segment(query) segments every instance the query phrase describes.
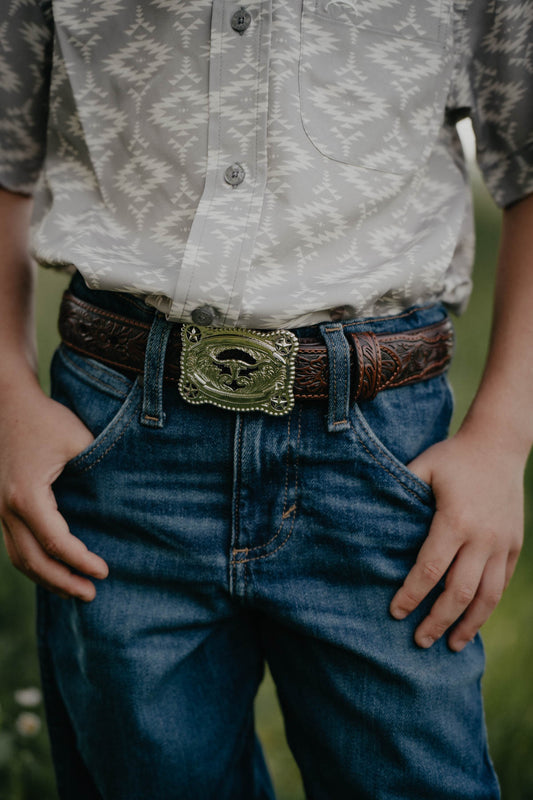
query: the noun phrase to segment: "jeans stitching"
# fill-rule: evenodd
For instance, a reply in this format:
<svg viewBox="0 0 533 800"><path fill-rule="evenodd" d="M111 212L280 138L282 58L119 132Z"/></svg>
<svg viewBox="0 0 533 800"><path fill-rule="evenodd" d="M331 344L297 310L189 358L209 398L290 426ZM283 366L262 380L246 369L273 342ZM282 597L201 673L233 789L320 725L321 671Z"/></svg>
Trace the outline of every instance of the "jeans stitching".
<svg viewBox="0 0 533 800"><path fill-rule="evenodd" d="M271 538L266 542L253 547L237 548L233 550L234 555L238 553L249 553L267 547L278 538L285 523L286 519L284 515L287 509L287 502L290 467L290 437L291 421L292 415L288 416L287 437L286 475L285 480L282 519L280 524L277 530ZM245 563L242 561L238 561L235 563Z"/></svg>
<svg viewBox="0 0 533 800"><path fill-rule="evenodd" d="M161 399L162 399L159 392L159 385L162 366L161 357L161 353L163 345L163 336L159 335L159 345L157 355L157 364L155 378L155 389L158 402L157 403L156 416L153 416L146 413L143 414L144 419L159 422L162 416ZM148 392L148 389L144 390Z"/></svg>
<svg viewBox="0 0 533 800"><path fill-rule="evenodd" d="M234 502L234 540L235 544L238 544L240 536L240 505L241 483L240 472L242 460L241 455L243 426L242 419L239 418L238 422L239 428L239 432L237 446L237 483ZM239 552L238 548L234 546L233 549L233 553Z"/></svg>
<svg viewBox="0 0 533 800"><path fill-rule="evenodd" d="M273 551L249 558L234 561L233 564L246 564L249 562L266 558L271 556L278 552L287 542L291 536L295 525L297 509L297 496L299 480L299 446L301 435L301 420L302 410L300 406L298 420L298 431L296 445L295 476L295 499L293 517L291 526L285 538ZM251 552L258 548L253 548L249 551ZM262 545L258 547L263 547L266 545ZM275 537L269 541L273 541Z"/></svg>
<svg viewBox="0 0 533 800"><path fill-rule="evenodd" d="M333 407L334 409L333 413L336 417L337 409L337 399L338 395L337 386L337 347L335 342L332 343L333 353L332 365L333 369ZM337 424L335 420L334 424Z"/></svg>
<svg viewBox="0 0 533 800"><path fill-rule="evenodd" d="M129 418L125 424L123 429L118 438L114 439L106 450L93 462L79 469L76 463L72 464L70 468L74 469L80 473L87 472L99 463L116 445L123 437L126 431L135 417L137 412L141 407L141 401L138 401L129 414ZM125 414L125 406L118 413L117 417L113 422L103 438L97 444L94 449L101 447L106 440L116 428L119 423L122 422ZM90 459L93 454L93 449L85 455L81 456L80 462Z"/></svg>
<svg viewBox="0 0 533 800"><path fill-rule="evenodd" d="M350 384L350 353L349 348L348 341L344 334L344 330L342 331L343 339L343 351L345 367L344 373L345 379L344 393L345 397L344 400L346 406L348 402Z"/></svg>
<svg viewBox="0 0 533 800"><path fill-rule="evenodd" d="M129 426L130 426L136 415L137 410L141 409L141 403L139 402L135 407L129 419L123 429L119 437L113 441L105 451L101 454L97 460L80 470L80 472L86 472L93 468L97 464L115 447L124 435Z"/></svg>
<svg viewBox="0 0 533 800"><path fill-rule="evenodd" d="M332 363L332 369L329 371L333 373L333 385L332 400L333 412L329 414L335 418L330 424L334 427L341 425L345 425L348 421L344 415L344 419L335 419L337 415L339 402L338 401L339 394L338 390L337 369L337 365L338 345L334 340L333 345L333 358L327 360ZM350 365L350 356L345 345L342 349L342 356L344 360L345 375L349 375ZM335 333L339 331L338 327L324 328L326 333ZM345 394L348 387L344 385ZM344 331L342 330L343 339L344 337Z"/></svg>
<svg viewBox="0 0 533 800"><path fill-rule="evenodd" d="M345 365L345 375L348 376L349 375L350 365L349 353L346 346L343 349L343 354ZM334 359L335 381L335 413L337 413L338 400L337 399L337 380L336 359ZM336 420L333 422L333 426L344 425L349 421L345 418L340 420ZM345 385L345 393L347 388Z"/></svg>
<svg viewBox="0 0 533 800"><path fill-rule="evenodd" d="M415 497L426 506L430 507L426 500L422 497L414 490L409 487L396 473L389 469L372 453L351 421L350 420L350 425L357 438L364 449L377 464L408 492ZM390 461L392 466L396 466L391 460L387 453L379 445L377 441L375 443L383 457Z"/></svg>

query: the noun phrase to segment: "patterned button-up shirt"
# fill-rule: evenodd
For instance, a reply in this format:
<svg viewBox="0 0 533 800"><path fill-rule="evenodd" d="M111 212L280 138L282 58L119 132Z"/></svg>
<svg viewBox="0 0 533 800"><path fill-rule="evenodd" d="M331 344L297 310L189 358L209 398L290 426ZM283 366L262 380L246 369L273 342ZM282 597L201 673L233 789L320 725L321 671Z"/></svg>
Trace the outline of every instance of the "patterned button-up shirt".
<svg viewBox="0 0 533 800"><path fill-rule="evenodd" d="M526 0L244 0L243 4L224 0L3 0L0 16L0 184L14 191L37 194L33 247L39 262L77 266L90 286L139 294L174 320L189 320L194 312L213 323L265 328L309 324L329 319L393 313L412 304L441 300L460 311L469 296L472 247L470 196L455 122L468 114L474 122L480 167L496 202L504 207L533 191L533 2Z"/></svg>

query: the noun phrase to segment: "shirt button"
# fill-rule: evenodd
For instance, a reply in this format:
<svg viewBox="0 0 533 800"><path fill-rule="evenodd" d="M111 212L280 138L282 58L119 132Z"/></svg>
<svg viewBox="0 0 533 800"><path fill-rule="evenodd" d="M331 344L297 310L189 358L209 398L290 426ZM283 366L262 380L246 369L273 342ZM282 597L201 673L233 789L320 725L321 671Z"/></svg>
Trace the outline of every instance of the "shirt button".
<svg viewBox="0 0 533 800"><path fill-rule="evenodd" d="M236 186L242 183L245 176L245 172L242 166L238 163L234 163L229 167L226 170L224 174L224 178L227 183L232 186Z"/></svg>
<svg viewBox="0 0 533 800"><path fill-rule="evenodd" d="M214 308L210 306L206 305L197 308L192 311L191 316L192 320L195 324L208 326L212 323L216 316L216 312Z"/></svg>
<svg viewBox="0 0 533 800"><path fill-rule="evenodd" d="M232 16L231 21L231 25L232 29L242 35L251 23L251 15L245 8L241 6Z"/></svg>

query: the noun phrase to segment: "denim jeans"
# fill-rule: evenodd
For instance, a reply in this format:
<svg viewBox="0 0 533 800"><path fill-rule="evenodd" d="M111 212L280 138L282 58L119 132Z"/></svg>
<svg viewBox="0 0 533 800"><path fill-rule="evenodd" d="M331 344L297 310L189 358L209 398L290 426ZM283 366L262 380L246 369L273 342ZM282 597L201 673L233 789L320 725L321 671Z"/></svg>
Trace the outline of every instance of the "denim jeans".
<svg viewBox="0 0 533 800"><path fill-rule="evenodd" d="M460 653L449 651L444 638L425 651L413 642L413 631L436 597L432 594L406 621L394 621L387 610L428 532L434 509L432 489L404 466L420 452L446 436L453 404L446 376L382 392L373 400L350 405L346 420L335 428L332 405L318 401L298 403L286 417L271 417L258 412L239 413L183 402L174 383L158 381L165 347L153 351L143 383L61 346L53 358L53 397L73 410L97 437L91 445L68 464L54 486L58 504L74 533L109 563L110 577L98 584L96 600L88 604L38 590L38 627L43 684L60 796L65 800L272 800L274 794L254 727L253 702L267 662L276 683L289 742L311 800L494 800L500 795L487 750L480 686L485 658L479 636ZM412 309L398 317L345 323L345 328L397 332L436 322L446 312L438 306ZM88 290L76 277L76 294L109 309L150 321L154 312L132 297ZM162 412L157 425L142 424L147 402Z"/></svg>

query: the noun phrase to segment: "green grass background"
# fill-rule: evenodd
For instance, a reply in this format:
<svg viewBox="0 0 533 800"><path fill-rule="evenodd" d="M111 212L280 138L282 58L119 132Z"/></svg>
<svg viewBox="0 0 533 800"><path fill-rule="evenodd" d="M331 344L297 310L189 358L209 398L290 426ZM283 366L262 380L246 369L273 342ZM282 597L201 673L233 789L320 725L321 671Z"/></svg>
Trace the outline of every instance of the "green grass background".
<svg viewBox="0 0 533 800"><path fill-rule="evenodd" d="M533 472L529 467L526 476L526 542L517 571L500 605L484 629L487 663L484 688L491 752L501 781L503 800L531 800L533 796L533 684L531 679L533 598L530 576L533 565L533 550L531 545ZM14 699L14 691L21 687L39 685L33 635L34 619L32 586L9 565L4 550L0 548L0 799L5 800L56 800L47 742L44 727L33 737L24 736L16 731L15 722L22 709ZM474 277L474 292L467 314L456 321L457 349L451 375L457 405L452 427L457 427L469 404L480 376L487 345L491 314L492 292L499 233L499 215L483 191L479 189L476 194L477 256ZM266 749L279 800L304 800L300 778L286 744L272 680L267 674L256 703L259 734ZM64 276L40 270L37 311L41 377L43 387L48 388L47 368L57 342L56 321L59 296L65 284ZM43 710L40 706L32 710L43 718Z"/></svg>

